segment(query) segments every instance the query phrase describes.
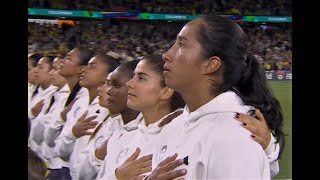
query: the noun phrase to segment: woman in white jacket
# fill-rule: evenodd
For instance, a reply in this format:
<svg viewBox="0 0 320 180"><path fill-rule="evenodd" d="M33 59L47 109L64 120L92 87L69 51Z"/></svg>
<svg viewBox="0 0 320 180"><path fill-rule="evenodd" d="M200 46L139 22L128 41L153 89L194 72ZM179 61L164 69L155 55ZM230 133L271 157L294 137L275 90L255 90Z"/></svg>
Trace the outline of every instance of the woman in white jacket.
<svg viewBox="0 0 320 180"><path fill-rule="evenodd" d="M57 91L57 87L52 85L51 86L51 81L49 73L52 68L52 63L54 59L52 56L44 56L38 61L37 65L33 70L35 81L38 85L39 86L36 90L32 95L32 99L29 104L30 106L28 109L28 116L31 120L37 117L41 111L45 111L46 107L43 105L49 102L53 94L53 93Z"/></svg>
<svg viewBox="0 0 320 180"><path fill-rule="evenodd" d="M105 165L105 175L98 178L105 179L124 180L132 178L140 178L149 173L152 169L151 164L154 147L157 145L159 136L162 128L157 125L164 119L180 110L180 113L185 104L181 96L176 92L166 86L163 74L163 68L164 62L161 57L161 55L151 55L143 58L138 64L134 72L134 75L132 79L126 83L128 87L128 98L127 103L130 108L139 111L143 114L143 119L140 123L137 130L131 131L121 136L121 137L110 144L108 142L108 153L104 161Z"/></svg>
<svg viewBox="0 0 320 180"><path fill-rule="evenodd" d="M125 62L120 65L110 74L109 79L107 79L104 85L98 88L98 92L99 102L100 105L109 109L110 114L114 115L118 114L120 116L110 117L100 124L95 130L89 140L88 147L80 152L78 157L81 158L81 162L79 164L79 169L76 178L86 180L96 179L98 173L104 174L101 168L103 165L103 161L106 155L107 151L106 152L107 145L113 145L110 141L111 137L116 139L123 134L135 130L142 118L142 114L138 111L128 108L127 103L128 89L126 85L127 81L131 79L134 70L139 60L134 60L129 62Z"/></svg>
<svg viewBox="0 0 320 180"><path fill-rule="evenodd" d="M119 65L119 61L110 56L103 54L97 54L89 61L87 66L84 68L80 78L79 85L87 89L89 93L89 104L90 104L86 110L86 113L78 120L75 123L61 138L60 142L56 145L58 154L66 159L66 157L68 158L70 163L69 165L72 179L77 179L76 176L78 174L77 169L78 164L83 159L79 156L81 150L85 148L88 144L90 137L93 133L98 124L99 124L109 116L109 110L99 105L98 92L97 88L103 84L105 79L105 75L112 71Z"/></svg>
<svg viewBox="0 0 320 180"><path fill-rule="evenodd" d="M29 141L30 148L36 152L41 158L44 158L41 153L41 145L38 145L33 139L35 135L34 136L35 131L34 128L37 123L38 123L40 117L44 115L48 107L51 98L58 88L57 87L52 85L49 73L52 68L52 63L54 58L50 56L47 56L43 57L38 61L37 66L34 70L35 80L39 86L37 95L36 93L32 98L31 107L28 112L28 116L31 121L31 130L30 134Z"/></svg>
<svg viewBox="0 0 320 180"><path fill-rule="evenodd" d="M206 15L198 19L191 21L182 28L177 37L175 44L163 55L165 72L164 73L166 84L181 94L186 103L183 114L162 130L163 135L159 142L158 152L153 157L154 161L157 166L148 177L147 180L158 179L173 179L180 176L185 179L271 179L270 166L266 154L261 146L248 137L252 134L242 126L235 118L237 112L245 114L254 107L259 108L266 118L269 126L278 142L282 145L284 141L284 135L282 131L282 125L283 117L280 105L269 89L263 70L257 60L247 50L248 46L246 36L242 29L235 22L219 16L211 15Z"/></svg>
<svg viewBox="0 0 320 180"><path fill-rule="evenodd" d="M63 160L56 156L54 152L53 153L53 148L49 147L44 141L45 132L45 127L49 125L63 109L68 96L70 92L70 90L64 77L59 74L60 67L63 57L56 57L53 62L52 68L50 72L49 72L52 85L58 87L58 89L53 95L50 100L48 104L48 108L46 108L45 112L39 114L39 116L35 119L38 119L37 123L34 127L34 131L33 140L39 145L41 145L41 153L49 162L48 169L54 171L54 169L58 169L61 165Z"/></svg>
<svg viewBox="0 0 320 180"><path fill-rule="evenodd" d="M69 158L59 155L59 145L63 143L63 138L61 138L74 124L78 118L82 116L89 105L89 94L87 89L80 86L79 83L80 76L88 62L94 55L92 51L86 47L79 46L75 48L68 52L65 58L63 59L59 73L61 75L66 79L70 92L68 96L64 105L64 109L56 115L54 119L46 126L45 131L45 141L49 147L54 148L55 152L55 155L64 160L56 169L50 171L49 179L71 179L69 168Z"/></svg>

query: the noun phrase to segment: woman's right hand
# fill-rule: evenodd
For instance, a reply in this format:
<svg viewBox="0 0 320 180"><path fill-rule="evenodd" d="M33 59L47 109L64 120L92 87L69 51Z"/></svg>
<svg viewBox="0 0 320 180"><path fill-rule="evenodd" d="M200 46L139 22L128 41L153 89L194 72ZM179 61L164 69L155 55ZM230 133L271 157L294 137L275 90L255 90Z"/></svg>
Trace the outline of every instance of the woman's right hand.
<svg viewBox="0 0 320 180"><path fill-rule="evenodd" d="M42 109L44 105L44 100L42 100L38 102L31 110L32 114L36 117L38 116Z"/></svg>
<svg viewBox="0 0 320 180"><path fill-rule="evenodd" d="M69 111L70 113L70 111L72 108L75 102L78 98L74 98L76 99L72 100L70 104L64 108L64 110L60 113L62 120L66 121L66 116Z"/></svg>
<svg viewBox="0 0 320 180"><path fill-rule="evenodd" d="M147 155L137 159L141 151L140 148L137 148L135 152L119 167L116 169L115 173L118 180L137 180L141 179L142 180L145 176L142 174L146 173L151 172L152 168L152 155Z"/></svg>
<svg viewBox="0 0 320 180"><path fill-rule="evenodd" d="M94 133L92 132L88 132L89 129L91 129L95 128L98 123L97 121L92 121L98 116L92 116L85 119L86 116L88 112L87 110L78 120L77 123L73 126L72 131L73 135L78 138L79 138L85 135L91 135Z"/></svg>
<svg viewBox="0 0 320 180"><path fill-rule="evenodd" d="M186 169L182 169L174 170L176 168L183 164L185 164L184 163L183 159L180 159L176 160L176 159L178 155L176 152L173 156L168 157L159 163L159 164L146 179L147 180L165 180L174 179L182 176L187 174L187 170Z"/></svg>
<svg viewBox="0 0 320 180"><path fill-rule="evenodd" d="M98 147L95 151L95 155L97 159L104 160L106 155L107 155L107 150L108 140L110 139L107 140Z"/></svg>

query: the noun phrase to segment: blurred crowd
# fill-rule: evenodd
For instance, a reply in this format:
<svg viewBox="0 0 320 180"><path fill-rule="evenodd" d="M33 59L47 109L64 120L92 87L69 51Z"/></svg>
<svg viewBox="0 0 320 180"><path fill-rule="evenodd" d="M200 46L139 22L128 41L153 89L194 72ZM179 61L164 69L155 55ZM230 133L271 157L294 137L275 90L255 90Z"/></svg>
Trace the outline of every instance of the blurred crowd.
<svg viewBox="0 0 320 180"><path fill-rule="evenodd" d="M148 21L128 21L122 20L120 21L108 19L107 20L87 21L82 21L78 25L72 26L65 25L59 28L57 25L47 24L28 23L28 45L29 53L36 52L41 52L47 55L53 55L62 54L69 51L73 47L77 45L84 45L89 47L98 52L111 52L115 55L128 60L137 59L151 53L162 54L175 42L176 35L185 22ZM268 24L240 23L248 35L250 50L264 65L267 70L291 70L292 52L291 27L288 27L288 24Z"/></svg>
<svg viewBox="0 0 320 180"><path fill-rule="evenodd" d="M278 15L287 16L292 14L292 0L257 0L255 1L249 0L182 0L28 0L28 8L46 8L61 9L82 10L103 11L134 12L164 13L171 13L178 14L176 13L191 14L201 14L209 12L215 12L221 14L230 14L253 15Z"/></svg>

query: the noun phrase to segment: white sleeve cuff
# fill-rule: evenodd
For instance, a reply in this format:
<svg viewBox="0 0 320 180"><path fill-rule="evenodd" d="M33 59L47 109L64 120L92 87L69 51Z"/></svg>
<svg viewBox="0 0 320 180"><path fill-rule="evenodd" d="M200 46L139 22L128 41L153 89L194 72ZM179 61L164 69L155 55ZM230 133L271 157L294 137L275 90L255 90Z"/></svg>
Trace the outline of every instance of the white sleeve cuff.
<svg viewBox="0 0 320 180"><path fill-rule="evenodd" d="M59 118L57 118L57 122L58 122L63 125L64 123L65 125L65 121L62 119L61 114L60 112L57 117Z"/></svg>
<svg viewBox="0 0 320 180"><path fill-rule="evenodd" d="M95 148L92 154L91 152L92 165L93 164L95 166L102 166L104 161L105 160L101 160L96 157L95 152Z"/></svg>
<svg viewBox="0 0 320 180"><path fill-rule="evenodd" d="M271 132L270 131L271 138L268 146L265 150L265 152L267 155L267 156L273 153L276 149L276 140Z"/></svg>
<svg viewBox="0 0 320 180"><path fill-rule="evenodd" d="M28 116L30 119L34 119L35 117L32 112L31 109L28 111Z"/></svg>
<svg viewBox="0 0 320 180"><path fill-rule="evenodd" d="M115 174L115 172L108 174L107 179L110 180L118 180ZM107 173L107 172L106 171L106 173Z"/></svg>
<svg viewBox="0 0 320 180"><path fill-rule="evenodd" d="M73 142L77 140L77 139L76 135L75 137L72 131L72 128L69 128L71 129L67 132L66 133L66 139L69 141Z"/></svg>

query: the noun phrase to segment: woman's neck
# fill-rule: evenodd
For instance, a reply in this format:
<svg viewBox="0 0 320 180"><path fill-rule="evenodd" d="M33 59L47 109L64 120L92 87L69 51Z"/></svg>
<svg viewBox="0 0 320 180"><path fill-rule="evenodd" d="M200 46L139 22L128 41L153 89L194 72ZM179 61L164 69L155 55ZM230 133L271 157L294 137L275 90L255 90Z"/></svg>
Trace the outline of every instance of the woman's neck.
<svg viewBox="0 0 320 180"><path fill-rule="evenodd" d="M91 104L93 100L97 97L98 93L98 92L97 88L88 88L89 96L90 100L89 98L89 104Z"/></svg>
<svg viewBox="0 0 320 180"><path fill-rule="evenodd" d="M210 101L218 95L215 95L208 90L211 88L207 87L200 87L198 88L193 88L192 91L186 92L181 93L182 96L188 107L191 113L192 112L196 110L202 106ZM195 95L196 93L196 97Z"/></svg>
<svg viewBox="0 0 320 180"><path fill-rule="evenodd" d="M71 90L72 90L79 81L79 77L69 77L67 80L68 85Z"/></svg>
<svg viewBox="0 0 320 180"><path fill-rule="evenodd" d="M146 125L152 124L158 121L165 116L172 112L170 108L170 105L166 105L161 108L159 107L151 109L144 111L142 111L143 116L145 120Z"/></svg>
<svg viewBox="0 0 320 180"><path fill-rule="evenodd" d="M49 84L42 84L41 87L44 91L46 89L51 85Z"/></svg>
<svg viewBox="0 0 320 180"><path fill-rule="evenodd" d="M140 112L139 111L131 110L133 109L129 109L121 113L122 119L124 124L126 124L137 118L137 117Z"/></svg>
<svg viewBox="0 0 320 180"><path fill-rule="evenodd" d="M58 87L58 90L60 90L67 84L65 83L63 84L62 84L56 87Z"/></svg>

